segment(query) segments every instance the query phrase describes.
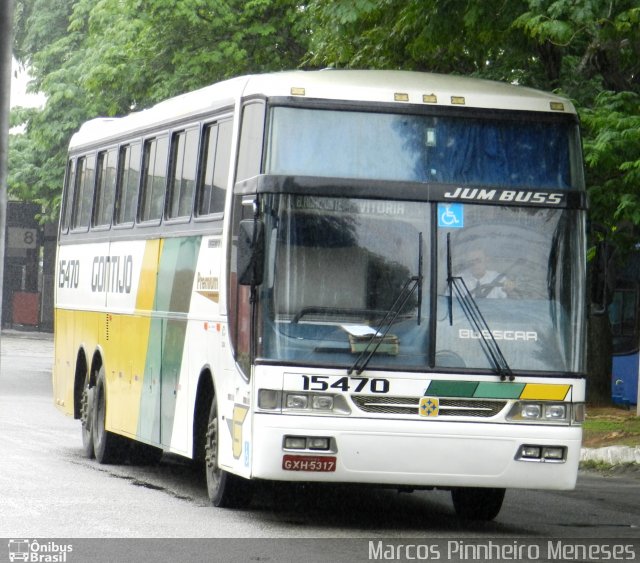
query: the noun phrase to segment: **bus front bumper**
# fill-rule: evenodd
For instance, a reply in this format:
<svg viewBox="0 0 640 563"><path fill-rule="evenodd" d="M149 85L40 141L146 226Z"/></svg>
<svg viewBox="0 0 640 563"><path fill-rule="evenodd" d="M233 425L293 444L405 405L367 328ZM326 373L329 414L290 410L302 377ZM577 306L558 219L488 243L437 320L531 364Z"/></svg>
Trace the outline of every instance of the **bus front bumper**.
<svg viewBox="0 0 640 563"><path fill-rule="evenodd" d="M317 417L255 413L252 458L252 478L292 481L316 481L426 487L487 487L510 488L571 489L575 487L580 454L582 432L580 426L553 426L475 422L476 423ZM330 451L284 448L285 437L330 438ZM564 453L562 460L522 458L523 446L557 451L560 447Z"/></svg>

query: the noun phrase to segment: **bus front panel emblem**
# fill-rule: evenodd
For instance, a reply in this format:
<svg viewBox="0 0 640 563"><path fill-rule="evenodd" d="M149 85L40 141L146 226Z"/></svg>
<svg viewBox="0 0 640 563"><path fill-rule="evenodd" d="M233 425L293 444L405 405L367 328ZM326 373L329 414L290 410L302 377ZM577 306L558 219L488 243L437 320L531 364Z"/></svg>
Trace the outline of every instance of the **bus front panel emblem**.
<svg viewBox="0 0 640 563"><path fill-rule="evenodd" d="M438 416L439 412L439 399L434 397L421 397L419 405L419 415L427 417L434 417Z"/></svg>

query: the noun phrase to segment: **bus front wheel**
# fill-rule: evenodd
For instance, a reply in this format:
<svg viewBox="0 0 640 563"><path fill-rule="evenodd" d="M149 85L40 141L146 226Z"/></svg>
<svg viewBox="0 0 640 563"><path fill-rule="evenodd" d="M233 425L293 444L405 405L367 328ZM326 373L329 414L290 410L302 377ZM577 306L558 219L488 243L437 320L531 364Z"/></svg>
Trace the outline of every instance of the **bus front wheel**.
<svg viewBox="0 0 640 563"><path fill-rule="evenodd" d="M219 425L216 400L213 396L210 409L205 442L205 468L208 493L211 502L215 507L234 508L246 507L251 500L252 490L250 481L232 474L220 468L218 463Z"/></svg>
<svg viewBox="0 0 640 563"><path fill-rule="evenodd" d="M95 456L100 464L121 463L126 459L127 451L127 443L125 438L107 431L105 426L106 410L106 389L104 368L102 365L97 373L96 384L94 390L93 412L92 421L93 445Z"/></svg>
<svg viewBox="0 0 640 563"><path fill-rule="evenodd" d="M501 488L468 488L456 488L451 491L454 508L457 515L461 518L471 520L489 521L494 519L498 514L502 506L505 494L505 489Z"/></svg>

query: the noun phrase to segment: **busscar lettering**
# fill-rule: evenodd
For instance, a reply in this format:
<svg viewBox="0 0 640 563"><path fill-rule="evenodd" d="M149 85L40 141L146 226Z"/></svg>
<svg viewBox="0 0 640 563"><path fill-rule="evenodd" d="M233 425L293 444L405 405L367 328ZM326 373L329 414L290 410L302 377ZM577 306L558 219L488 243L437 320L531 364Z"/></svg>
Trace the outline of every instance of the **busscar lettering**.
<svg viewBox="0 0 640 563"><path fill-rule="evenodd" d="M544 205L558 205L563 203L565 195L561 193L533 191L525 190L503 190L499 191L494 189L468 188L459 187L452 191L445 192L444 197L448 199L456 199L482 201L497 201L503 203L524 203Z"/></svg>
<svg viewBox="0 0 640 563"><path fill-rule="evenodd" d="M482 333L469 329L459 329L458 334L458 338L463 339L478 340L483 337L486 338L491 338L491 334L495 340L505 341L536 342L538 341L538 333L534 331L506 330L494 330L490 332L487 330L483 330Z"/></svg>
<svg viewBox="0 0 640 563"><path fill-rule="evenodd" d="M133 274L133 258L130 254L124 256L96 256L93 260L91 276L91 286L92 292L101 293L131 293Z"/></svg>

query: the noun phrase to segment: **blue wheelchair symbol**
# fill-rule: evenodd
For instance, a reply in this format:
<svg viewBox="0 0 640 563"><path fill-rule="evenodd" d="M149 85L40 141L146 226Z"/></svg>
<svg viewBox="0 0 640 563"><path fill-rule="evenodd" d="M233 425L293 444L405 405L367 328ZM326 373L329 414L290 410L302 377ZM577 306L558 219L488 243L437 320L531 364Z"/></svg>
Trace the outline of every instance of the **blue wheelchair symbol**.
<svg viewBox="0 0 640 563"><path fill-rule="evenodd" d="M438 227L443 228L464 228L464 220L463 205L459 203L438 203Z"/></svg>

